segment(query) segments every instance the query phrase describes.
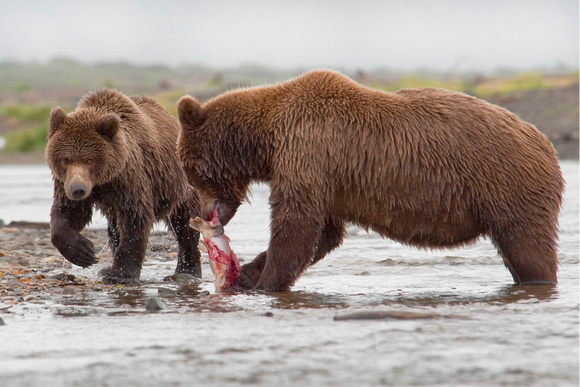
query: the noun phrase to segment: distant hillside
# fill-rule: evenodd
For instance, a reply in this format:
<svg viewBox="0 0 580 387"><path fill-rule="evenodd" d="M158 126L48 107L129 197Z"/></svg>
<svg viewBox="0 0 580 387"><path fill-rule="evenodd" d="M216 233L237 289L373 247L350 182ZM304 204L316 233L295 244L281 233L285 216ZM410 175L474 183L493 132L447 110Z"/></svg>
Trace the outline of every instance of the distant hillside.
<svg viewBox="0 0 580 387"><path fill-rule="evenodd" d="M198 65L190 65L173 68L162 66L138 66L122 62L91 64L84 64L72 60L61 58L45 64L31 63L6 62L0 63L0 94L36 90L40 91L76 89L92 90L104 87L109 87L121 89L128 93L151 93L181 85L194 84L204 81L210 80L218 75L222 82L247 82L256 83L270 82L283 79L288 73L274 71L257 66L243 66L235 69L217 70Z"/></svg>
<svg viewBox="0 0 580 387"><path fill-rule="evenodd" d="M269 84L286 80L303 73L307 69L297 69L293 71L279 71L255 65L249 65L227 69L213 69L197 65L180 66L175 68L164 66L137 66L126 63L85 64L61 58L45 64L8 62L0 63L0 137L1 153L35 152L44 149L49 112L51 108L58 105L69 111L75 107L81 97L90 91L105 87L115 88L127 94L145 94L153 97L176 116L176 102L182 95L191 94L203 102L228 90L244 86ZM390 91L412 87L435 87L464 92L487 100L512 111L548 135L563 159L578 159L578 73L553 73L535 72L521 73L509 71L492 76L480 74L456 74L425 71L413 73L406 73L385 69L378 69L368 72L344 73L360 83L379 90Z"/></svg>

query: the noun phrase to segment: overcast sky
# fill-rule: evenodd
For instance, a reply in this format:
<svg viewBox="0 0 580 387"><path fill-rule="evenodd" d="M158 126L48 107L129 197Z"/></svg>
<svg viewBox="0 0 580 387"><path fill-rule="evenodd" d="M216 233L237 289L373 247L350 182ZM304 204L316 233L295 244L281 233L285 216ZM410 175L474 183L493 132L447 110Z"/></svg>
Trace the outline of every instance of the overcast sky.
<svg viewBox="0 0 580 387"><path fill-rule="evenodd" d="M578 0L356 0L352 1L334 0L219 0L197 1L175 0L156 1L116 0L83 1L73 0L0 0L0 60L44 61L63 56L89 63L120 60L140 64L165 64L174 66L187 63L197 63L221 68L250 63L284 69L323 67L333 67L351 70L384 67L405 70L424 68L460 71L469 70L492 71L501 67L520 69L553 68L560 65L578 69L579 53Z"/></svg>

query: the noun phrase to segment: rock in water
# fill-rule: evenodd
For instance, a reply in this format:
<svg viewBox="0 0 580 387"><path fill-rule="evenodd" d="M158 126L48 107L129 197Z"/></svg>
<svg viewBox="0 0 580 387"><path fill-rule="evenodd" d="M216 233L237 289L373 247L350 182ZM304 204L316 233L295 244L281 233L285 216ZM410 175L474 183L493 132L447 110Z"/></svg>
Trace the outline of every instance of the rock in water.
<svg viewBox="0 0 580 387"><path fill-rule="evenodd" d="M145 305L147 311L154 311L165 310L169 309L168 307L160 298L156 297L151 297L146 300Z"/></svg>

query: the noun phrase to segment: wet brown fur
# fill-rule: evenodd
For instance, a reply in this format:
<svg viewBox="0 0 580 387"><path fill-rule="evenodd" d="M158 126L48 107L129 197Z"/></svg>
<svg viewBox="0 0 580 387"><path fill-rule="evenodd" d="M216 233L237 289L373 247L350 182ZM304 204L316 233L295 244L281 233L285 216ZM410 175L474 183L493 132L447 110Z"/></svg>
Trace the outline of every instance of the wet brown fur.
<svg viewBox="0 0 580 387"><path fill-rule="evenodd" d="M108 282L134 282L139 279L149 233L155 221L163 220L170 224L175 232L179 245L177 272L184 272L200 276L201 270L197 246L199 234L188 227L189 218L199 214L199 202L193 189L188 183L176 153L176 147L179 125L169 113L152 99L144 97L128 97L117 91L106 89L84 96L75 110L67 115L59 108L52 109L46 157L53 174L54 186L54 201L51 212L51 228L53 244L70 261L81 266L88 266L96 262L93 244L78 233L91 221L94 206L106 216L114 260L112 267L104 273ZM88 191L76 201L72 192L80 185Z"/></svg>
<svg viewBox="0 0 580 387"><path fill-rule="evenodd" d="M532 126L504 109L468 95L437 89L410 89L387 93L366 88L335 72L314 71L282 84L229 92L201 106L191 97L183 97L177 106L182 127L178 150L190 182L202 192L202 215L218 204L223 225L233 216L252 181L269 182L271 189L271 237L268 249L241 270L248 283L255 283L259 289L288 290L303 271L342 243L347 221L402 243L423 248L442 248L460 246L475 241L480 235L489 236L503 258L516 283L557 283L557 240L558 218L564 184L554 148L547 138Z"/></svg>

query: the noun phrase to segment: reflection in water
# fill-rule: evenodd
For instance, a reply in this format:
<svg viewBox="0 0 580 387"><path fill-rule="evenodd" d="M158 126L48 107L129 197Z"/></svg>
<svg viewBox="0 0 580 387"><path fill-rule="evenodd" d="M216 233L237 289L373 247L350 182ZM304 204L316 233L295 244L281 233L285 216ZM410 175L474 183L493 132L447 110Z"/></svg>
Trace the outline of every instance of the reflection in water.
<svg viewBox="0 0 580 387"><path fill-rule="evenodd" d="M388 297L372 304L369 306L384 305L390 306L395 305L409 307L435 307L443 305L451 306L454 305L473 305L482 304L505 305L524 301L543 302L554 300L558 298L558 285L507 285L498 291L486 294L464 294L460 292L454 293L437 292L421 293L415 293L412 295L402 295Z"/></svg>
<svg viewBox="0 0 580 387"><path fill-rule="evenodd" d="M63 304L71 306L88 307L93 306L119 308L124 311L145 312L144 306L147 299L153 296L159 297L172 309L181 313L204 312L225 313L265 309L290 310L321 309L342 309L352 307L362 310L373 310L377 308L388 307L397 309L404 308L435 308L443 306L460 306L505 305L517 303L538 303L558 300L559 293L557 285L507 285L487 294L470 294L442 292L434 292L394 293L390 295L347 295L297 291L281 292L246 291L226 294L211 294L198 283L186 285L166 285L162 287L155 284L140 286L125 286L105 292L93 292L87 291L76 297L63 300Z"/></svg>
<svg viewBox="0 0 580 387"><path fill-rule="evenodd" d="M145 298L144 291L140 287L136 286L135 287L131 286L132 287L119 288L114 290L111 294L110 298L113 305L121 307L139 307L144 305Z"/></svg>
<svg viewBox="0 0 580 387"><path fill-rule="evenodd" d="M499 297L498 301L506 304L509 303L527 300L548 301L556 300L559 297L558 286L553 284L548 284L544 285L507 285L505 291L505 297Z"/></svg>
<svg viewBox="0 0 580 387"><path fill-rule="evenodd" d="M268 292L264 293L270 298L270 306L275 309L308 309L331 308L344 308L348 306L348 297L339 295L334 295L311 293L300 291L289 291L291 292L275 293Z"/></svg>

